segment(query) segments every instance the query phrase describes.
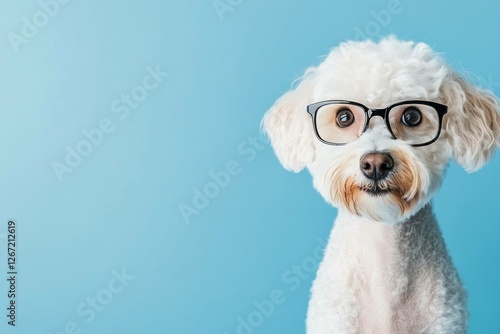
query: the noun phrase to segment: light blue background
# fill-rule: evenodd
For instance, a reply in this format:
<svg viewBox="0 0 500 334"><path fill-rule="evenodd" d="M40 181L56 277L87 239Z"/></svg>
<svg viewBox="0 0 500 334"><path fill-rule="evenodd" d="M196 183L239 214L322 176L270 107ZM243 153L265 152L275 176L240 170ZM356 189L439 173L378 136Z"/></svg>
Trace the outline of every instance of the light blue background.
<svg viewBox="0 0 500 334"><path fill-rule="evenodd" d="M21 34L24 17L30 18L41 10L37 1L2 1L0 15L0 157L0 279L0 333L62 333L66 324L75 321L82 333L237 334L238 317L246 319L256 310L254 302L269 299L272 291L281 290L285 299L251 331L255 333L303 333L309 291L313 273L293 284L284 280L292 266L310 263L319 239L326 239L336 213L313 189L307 171L296 175L282 169L269 146L252 146L252 137L258 137L262 115L301 73L338 43L356 37L356 27L372 38L395 33L400 38L428 42L454 66L475 74L482 85L500 95L500 5L491 1L400 1L401 12L378 24L372 13L387 9L390 1L232 1L231 11L224 12L221 20L211 1L71 1L60 8L27 44L20 45L17 54L8 39L8 33ZM500 210L498 193L500 160L498 156L480 172L469 175L452 163L442 190L435 199L435 208L448 246L469 293L470 334L500 333ZM15 219L18 224L18 327L12 328L6 324L5 246L6 220ZM51 167L54 161L64 163L67 145L74 149L85 138L81 131L96 128L102 119L110 119L115 127L61 183ZM111 103L143 82L148 66L170 73L125 120L111 110ZM192 205L194 194L212 181L209 173L224 170L231 160L240 166L224 188L187 223L178 211L181 204ZM86 299L104 295L115 269L135 277L88 324L75 310Z"/></svg>

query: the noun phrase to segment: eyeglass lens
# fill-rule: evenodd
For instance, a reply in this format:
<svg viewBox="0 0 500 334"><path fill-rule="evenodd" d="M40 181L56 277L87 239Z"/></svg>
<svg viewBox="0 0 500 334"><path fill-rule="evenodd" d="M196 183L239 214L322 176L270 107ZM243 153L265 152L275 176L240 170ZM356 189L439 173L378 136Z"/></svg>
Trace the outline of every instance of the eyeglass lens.
<svg viewBox="0 0 500 334"><path fill-rule="evenodd" d="M396 106L391 108L386 116L391 131L396 138L405 141L410 144L415 145L426 143L435 139L439 132L439 114L432 106L416 103L409 103ZM336 144L342 144L351 142L359 138L365 128L367 122L365 109L360 106L348 104L336 103L331 103L318 108L316 115L316 127L320 138L325 141Z"/></svg>

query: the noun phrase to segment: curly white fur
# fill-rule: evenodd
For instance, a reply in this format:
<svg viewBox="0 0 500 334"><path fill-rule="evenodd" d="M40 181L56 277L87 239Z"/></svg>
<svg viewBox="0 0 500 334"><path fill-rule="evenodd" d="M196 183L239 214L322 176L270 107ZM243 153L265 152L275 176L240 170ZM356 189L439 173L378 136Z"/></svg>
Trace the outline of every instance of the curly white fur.
<svg viewBox="0 0 500 334"><path fill-rule="evenodd" d="M312 174L314 186L327 201L338 208L338 215L313 286L307 318L307 334L367 333L382 334L421 333L465 333L467 328L467 311L464 290L449 256L429 202L440 185L448 162L452 157L468 171L477 171L491 158L500 142L499 102L493 94L474 86L455 72L426 44L400 41L392 36L379 42L347 42L332 50L320 65L307 70L297 87L280 98L264 117L263 126L280 161L286 169L297 172L307 167ZM422 147L413 147L402 141L393 139L381 117L371 119L369 127L357 140L342 146L325 145L315 138L311 118L306 112L307 104L330 99L352 100L373 108L383 108L396 102L415 99L434 101L448 106L448 112L444 117L441 135L435 143ZM360 158L367 152L389 152L394 160L394 173L385 181L392 190L388 195L376 196L363 191L364 176L359 167Z"/></svg>

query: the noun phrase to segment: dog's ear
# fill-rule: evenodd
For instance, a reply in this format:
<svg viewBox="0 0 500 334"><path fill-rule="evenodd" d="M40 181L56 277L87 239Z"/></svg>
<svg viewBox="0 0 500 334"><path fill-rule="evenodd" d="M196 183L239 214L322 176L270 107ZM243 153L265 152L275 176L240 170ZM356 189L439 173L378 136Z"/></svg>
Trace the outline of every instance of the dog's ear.
<svg viewBox="0 0 500 334"><path fill-rule="evenodd" d="M500 124L499 103L497 99L491 92L482 89L473 85L455 73L451 73L443 83L441 87L441 92L445 98L445 102L448 106L448 112L444 118L444 128L456 162L462 166L467 172L474 172L481 168L493 155L496 149L500 144Z"/></svg>
<svg viewBox="0 0 500 334"><path fill-rule="evenodd" d="M298 172L315 160L315 151L313 143L313 139L314 135L313 130L312 120L310 116L307 112L307 105L313 103L313 91L315 84L315 69L311 68L306 71L299 84L294 90L289 91L279 98L272 107L268 110L263 119L261 124L263 129L269 138L276 154L285 169Z"/></svg>

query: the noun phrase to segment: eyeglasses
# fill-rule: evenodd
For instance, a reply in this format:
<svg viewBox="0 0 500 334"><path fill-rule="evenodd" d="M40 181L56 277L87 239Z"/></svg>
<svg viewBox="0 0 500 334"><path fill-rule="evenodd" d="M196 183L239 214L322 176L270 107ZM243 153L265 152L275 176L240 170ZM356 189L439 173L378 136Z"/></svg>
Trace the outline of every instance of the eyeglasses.
<svg viewBox="0 0 500 334"><path fill-rule="evenodd" d="M447 106L435 102L414 100L395 103L383 109L371 109L357 102L341 100L329 100L307 105L307 111L312 117L314 129L317 137L322 143L333 145L343 145L358 139L368 127L371 117L380 116L385 120L386 125L394 139L400 139L415 147L428 145L436 141L440 134L443 116L447 113Z"/></svg>

